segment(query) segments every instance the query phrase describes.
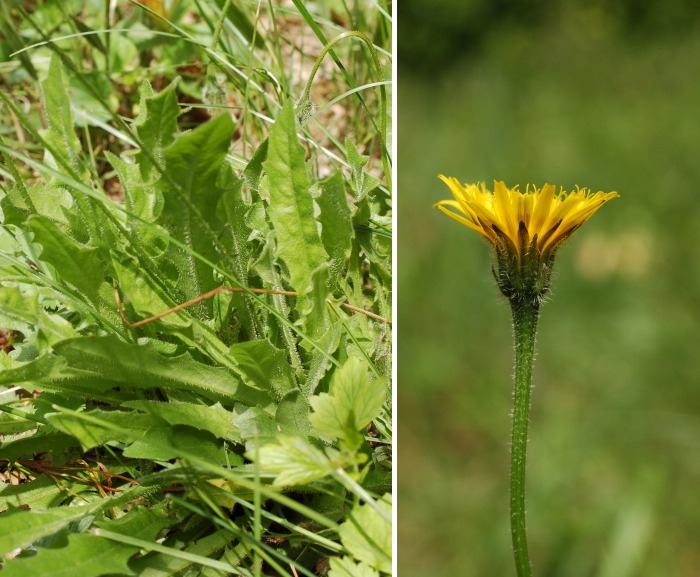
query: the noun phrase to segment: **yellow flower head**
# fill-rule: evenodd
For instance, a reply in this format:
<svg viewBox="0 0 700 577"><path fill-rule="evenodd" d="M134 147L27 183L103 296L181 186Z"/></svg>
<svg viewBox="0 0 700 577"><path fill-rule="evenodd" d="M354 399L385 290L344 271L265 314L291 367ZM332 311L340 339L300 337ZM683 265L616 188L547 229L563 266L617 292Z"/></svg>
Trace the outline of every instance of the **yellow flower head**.
<svg viewBox="0 0 700 577"><path fill-rule="evenodd" d="M440 179L448 185L455 200L443 200L434 205L450 217L480 233L496 247L499 264L499 285L505 294L534 288L536 295L544 294L548 288L554 254L561 243L596 212L607 201L619 195L615 192L592 192L584 188L567 193L562 190L557 193L554 186L546 184L540 189L528 185L525 192L520 192L517 187L509 188L502 182L496 180L493 193L482 183L475 185L461 185L456 178L439 175Z"/></svg>

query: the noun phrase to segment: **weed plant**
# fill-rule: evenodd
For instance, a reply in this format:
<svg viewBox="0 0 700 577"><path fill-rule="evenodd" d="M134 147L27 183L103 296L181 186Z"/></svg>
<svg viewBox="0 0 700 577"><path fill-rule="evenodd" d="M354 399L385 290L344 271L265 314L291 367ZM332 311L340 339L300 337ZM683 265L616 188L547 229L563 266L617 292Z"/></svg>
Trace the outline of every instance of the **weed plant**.
<svg viewBox="0 0 700 577"><path fill-rule="evenodd" d="M0 553L4 558L3 575L139 575L143 576L286 575L370 576L391 573L391 224L390 135L391 6L384 2L268 3L217 1L16 2L0 4L0 152L0 337L0 481Z"/></svg>

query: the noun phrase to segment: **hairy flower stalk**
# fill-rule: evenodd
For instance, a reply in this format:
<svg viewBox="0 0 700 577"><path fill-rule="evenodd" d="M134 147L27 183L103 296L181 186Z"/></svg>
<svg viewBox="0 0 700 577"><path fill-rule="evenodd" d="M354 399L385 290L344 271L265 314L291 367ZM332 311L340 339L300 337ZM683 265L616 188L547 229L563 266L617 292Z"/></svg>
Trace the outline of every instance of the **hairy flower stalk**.
<svg viewBox="0 0 700 577"><path fill-rule="evenodd" d="M452 218L483 235L496 249L497 266L494 275L502 293L509 299L512 313L515 348L515 365L511 444L510 506L512 539L517 577L529 577L531 573L527 544L525 513L525 482L526 456L532 369L540 304L550 287L551 275L555 254L560 245L607 201L619 195L615 192L591 192L586 189L578 189L568 193L556 190L553 185L544 185L541 189L528 186L524 193L515 188L509 188L502 182L495 182L494 191L488 190L483 183L476 185L461 185L457 179L440 175L455 199L439 201L435 206Z"/></svg>

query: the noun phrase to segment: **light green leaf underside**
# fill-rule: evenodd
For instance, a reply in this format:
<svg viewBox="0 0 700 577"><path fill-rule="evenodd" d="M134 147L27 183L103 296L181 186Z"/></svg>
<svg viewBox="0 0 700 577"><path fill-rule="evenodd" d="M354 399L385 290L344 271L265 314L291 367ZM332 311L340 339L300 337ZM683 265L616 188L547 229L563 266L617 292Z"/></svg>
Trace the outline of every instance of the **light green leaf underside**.
<svg viewBox="0 0 700 577"><path fill-rule="evenodd" d="M339 531L342 543L345 547L355 558L365 562L381 572L391 573L392 543L392 536L391 523L384 518L370 505L364 504L356 507L347 520L341 526ZM383 498L376 503L391 518L392 503L390 494L385 494Z"/></svg>
<svg viewBox="0 0 700 577"><path fill-rule="evenodd" d="M329 475L334 470L327 456L320 450L311 445L301 437L279 436L277 439L277 443L264 446L258 450L257 459L263 470L277 474L273 484L277 486L288 486L309 483Z"/></svg>
<svg viewBox="0 0 700 577"><path fill-rule="evenodd" d="M355 563L351 558L345 557L330 557L330 570L327 577L379 577L379 573L370 566L365 563Z"/></svg>
<svg viewBox="0 0 700 577"><path fill-rule="evenodd" d="M96 577L107 574L134 575L127 564L129 558L138 550L134 547L115 543L106 539L87 534L74 534L67 537L65 545L59 548L51 548L39 547L36 555L24 558L18 558L6 561L2 573L3 577Z"/></svg>
<svg viewBox="0 0 700 577"><path fill-rule="evenodd" d="M69 507L57 508L46 511L27 511L19 509L13 509L0 515L0 556L4 556L17 549L26 547L38 539L54 534L65 527L73 521L79 520L95 508L88 506L81 507Z"/></svg>
<svg viewBox="0 0 700 577"><path fill-rule="evenodd" d="M341 368L334 372L330 389L330 394L324 393L311 398L310 403L314 411L309 418L311 423L319 433L330 438L338 438L349 441L355 437L356 432L367 426L379 413L385 400L386 388L383 378L370 381L366 362L359 357L350 357Z"/></svg>

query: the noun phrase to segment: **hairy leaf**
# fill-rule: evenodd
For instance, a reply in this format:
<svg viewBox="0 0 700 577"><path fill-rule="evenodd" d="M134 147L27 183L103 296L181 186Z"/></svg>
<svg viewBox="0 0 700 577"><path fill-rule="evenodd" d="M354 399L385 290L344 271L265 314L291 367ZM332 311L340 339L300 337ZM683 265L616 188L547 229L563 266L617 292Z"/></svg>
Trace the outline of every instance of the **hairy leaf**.
<svg viewBox="0 0 700 577"><path fill-rule="evenodd" d="M16 576L35 575L47 576L100 575L105 573L132 574L125 563L135 551L134 547L118 545L111 541L87 534L58 535L49 546L37 547L37 555L7 560L2 573ZM96 510L109 505L108 501L92 506L66 507L44 512L32 512L15 509L0 516L0 552L4 553L22 548L43 538L56 534L69 525L80 520L82 525L89 525ZM170 520L155 509L135 508L125 516L109 524L116 531L124 531L133 535L154 537L161 528L171 524Z"/></svg>
<svg viewBox="0 0 700 577"><path fill-rule="evenodd" d="M57 429L75 438L85 451L110 441L133 442L140 438L152 428L166 426L165 422L145 414L134 411L105 411L97 409L82 413L91 420L82 419L66 413L56 413L47 415L47 420Z"/></svg>
<svg viewBox="0 0 700 577"><path fill-rule="evenodd" d="M150 388L157 387L187 390L215 398L222 397L233 399L239 382L235 376L224 368L206 365L193 359L189 352L175 357L168 357L158 352L154 345L147 342L142 345L128 344L113 336L67 340L58 344L54 349L56 354L66 359L70 366L89 374L98 381L104 379L105 383L111 382L123 385Z"/></svg>
<svg viewBox="0 0 700 577"><path fill-rule="evenodd" d="M172 236L210 261L219 262L223 256L220 232L223 226L217 215L217 206L223 192L218 183L220 170L231 170L225 162L233 130L233 124L229 114L224 114L179 137L165 152L165 174L157 184L166 200L160 220ZM193 298L213 288L216 284L211 269L188 253L173 249L173 257L181 268L179 286L188 298ZM211 310L211 303L194 305L193 310L203 314L205 310Z"/></svg>
<svg viewBox="0 0 700 577"><path fill-rule="evenodd" d="M243 182L234 176L231 170L223 172L221 185L224 191L218 207L217 213L221 221L226 223L224 242L226 242L232 264L231 272L241 286L249 287L249 271L254 245L251 241L252 230L246 221L251 206L244 201L242 186ZM263 331L259 321L256 317L253 303L247 295L234 294L230 297L239 312L240 321L248 335L252 338L257 339L262 335Z"/></svg>
<svg viewBox="0 0 700 577"><path fill-rule="evenodd" d="M26 340L30 334L36 331L37 346L42 349L62 340L78 336L77 332L69 322L57 314L52 314L46 311L40 304L40 291L34 286L0 286L0 326L6 330L17 330L24 334Z"/></svg>
<svg viewBox="0 0 700 577"><path fill-rule="evenodd" d="M254 447L268 444L274 442L280 427L271 416L259 407L252 407L248 408L237 404L234 419L234 423L239 429L242 437L246 442L246 450L251 451Z"/></svg>
<svg viewBox="0 0 700 577"><path fill-rule="evenodd" d="M80 156L81 146L74 129L74 121L63 73L61 61L57 54L52 54L48 77L42 83L42 90L48 128L44 132L44 137L51 150L46 152L50 164L54 163L58 166L62 165L71 172L74 177L87 177L87 172L84 170L82 160ZM60 155L58 158L54 158L53 154Z"/></svg>
<svg viewBox="0 0 700 577"><path fill-rule="evenodd" d="M236 360L239 368L258 388L272 392L279 398L295 388L294 378L287 357L283 351L274 347L268 340L256 340L236 344L231 347L229 352Z"/></svg>
<svg viewBox="0 0 700 577"><path fill-rule="evenodd" d="M304 434L312 430L309 421L309 405L306 397L301 391L295 390L285 395L280 401L275 416L275 421L285 430L289 430Z"/></svg>
<svg viewBox="0 0 700 577"><path fill-rule="evenodd" d="M154 507L137 506L133 506L126 515L113 520L99 520L94 523L95 526L103 529L141 539L152 541L156 540L161 530L175 523L177 519L166 514L165 501L160 501Z"/></svg>
<svg viewBox="0 0 700 577"><path fill-rule="evenodd" d="M68 224L67 213L74 208L74 202L71 196L64 188L51 184L42 184L44 183L26 187L27 199L20 192L18 186L12 186L7 189L7 195L0 200L0 206L4 214L4 224L23 225L30 214L41 214L58 223ZM33 211L30 207L29 202L33 207Z"/></svg>
<svg viewBox="0 0 700 577"><path fill-rule="evenodd" d="M154 343L148 341L141 345L127 343L113 335L102 337L84 337L65 340L55 345L53 354L46 354L29 363L16 363L14 367L0 371L0 384L21 383L41 383L43 387L56 391L80 391L90 396L116 387L147 388L161 387L165 390L186 390L213 400L235 400L240 380L226 369L197 362L188 352L178 356L165 356L158 351Z"/></svg>
<svg viewBox="0 0 700 577"><path fill-rule="evenodd" d="M125 207L128 211L128 217L133 215L147 222L154 222L161 212L163 207L163 200L162 193L154 186L145 182L139 165L127 162L106 150L105 155L117 174L124 194L124 201ZM162 244L162 239L158 236L149 227L142 227L138 233L145 243L151 240Z"/></svg>
<svg viewBox="0 0 700 577"><path fill-rule="evenodd" d="M214 438L212 434L208 432L181 425L172 426L171 425L149 427L136 441L124 450L124 456L132 458L165 461L181 457L183 452L197 455L219 465L239 465L243 463L240 456L227 452L222 443Z"/></svg>
<svg viewBox="0 0 700 577"><path fill-rule="evenodd" d="M321 238L324 246L331 259L330 264L330 279L332 286L336 286L341 272L350 253L354 231L352 224L351 213L345 193L345 184L341 173L337 172L321 182L321 194L318 199L320 210L320 215L319 219L322 225Z"/></svg>
<svg viewBox="0 0 700 577"><path fill-rule="evenodd" d="M96 305L98 297L100 286L104 281L104 267L98 258L99 250L81 245L62 231L51 221L47 218L42 216L34 216L29 219L29 225L34 233L36 242L42 246L43 250L41 256L42 261L49 263L56 269L60 277L78 289L85 299Z"/></svg>
<svg viewBox="0 0 700 577"><path fill-rule="evenodd" d="M290 283L299 294L298 310L305 316L311 314L311 303L308 295L313 289L312 272L325 263L328 257L320 241L317 223L314 217L314 210L309 181L304 162L304 151L297 138L295 114L291 100L287 100L275 123L270 130L268 155L264 166L268 176L270 201L269 216L277 235L278 254L285 262L289 271Z"/></svg>
<svg viewBox="0 0 700 577"><path fill-rule="evenodd" d="M113 253L112 263L118 280L120 292L127 298L129 303L136 311L145 316L150 316L170 309L173 305L164 287L156 282L150 275L142 273L131 258L121 260L117 253ZM159 320L160 323L170 326L185 328L191 324L191 319L187 318L189 314L186 312L171 314Z"/></svg>
<svg viewBox="0 0 700 577"><path fill-rule="evenodd" d="M175 402L170 403L153 401L140 400L123 402L124 406L137 409L173 425L185 425L210 432L218 438L232 440L241 439L232 422L232 413L222 407L220 403L209 406L198 404Z"/></svg>
<svg viewBox="0 0 700 577"><path fill-rule="evenodd" d="M172 83L158 94L154 94L153 89L145 79L140 90L139 114L134 121L142 148L137 156L138 164L144 183L151 184L157 179L164 168L164 150L174 142L177 129L177 119L180 114L180 109L177 102L176 82ZM129 199L131 205L140 201L132 195Z"/></svg>
<svg viewBox="0 0 700 577"><path fill-rule="evenodd" d="M261 143L256 150L247 165L243 176L246 183L253 191L257 193L263 171L264 164L267 158L269 147L269 139L265 138Z"/></svg>

